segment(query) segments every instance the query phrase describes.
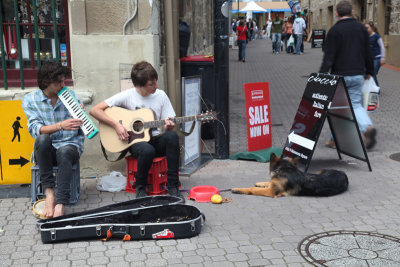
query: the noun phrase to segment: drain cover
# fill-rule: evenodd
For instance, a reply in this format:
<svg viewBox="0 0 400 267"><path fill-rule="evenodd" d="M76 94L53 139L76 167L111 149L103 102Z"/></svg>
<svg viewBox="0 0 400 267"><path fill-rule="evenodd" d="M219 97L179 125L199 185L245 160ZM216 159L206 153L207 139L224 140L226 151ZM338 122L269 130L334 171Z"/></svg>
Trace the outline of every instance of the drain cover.
<svg viewBox="0 0 400 267"><path fill-rule="evenodd" d="M393 154L389 156L391 159L396 161L400 161L400 153L396 153L394 154Z"/></svg>
<svg viewBox="0 0 400 267"><path fill-rule="evenodd" d="M331 232L320 233L310 236L302 240L298 247L299 252L304 259L315 266L355 266L359 267L366 266L366 267L373 266L382 267L393 266L400 266L400 239L395 237L371 232L349 231L335 231Z"/></svg>

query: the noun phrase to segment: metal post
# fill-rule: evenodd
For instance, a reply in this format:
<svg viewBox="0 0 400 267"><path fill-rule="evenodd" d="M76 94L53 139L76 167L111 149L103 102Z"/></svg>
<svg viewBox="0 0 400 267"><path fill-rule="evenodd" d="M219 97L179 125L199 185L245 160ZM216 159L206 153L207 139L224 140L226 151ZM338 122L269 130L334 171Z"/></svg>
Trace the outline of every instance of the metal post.
<svg viewBox="0 0 400 267"><path fill-rule="evenodd" d="M41 65L40 54L40 50L39 37L37 13L36 1L33 1L33 8L34 22L35 38L35 42L37 58L37 69L40 69Z"/></svg>
<svg viewBox="0 0 400 267"><path fill-rule="evenodd" d="M223 0L214 0L214 57L215 87L215 97L216 109L219 122L216 125L216 130L215 147L216 157L220 159L225 159L229 158L229 78L229 35L228 6L228 2ZM224 8L226 14L224 15L221 8Z"/></svg>
<svg viewBox="0 0 400 267"><path fill-rule="evenodd" d="M52 0L52 17L53 21L54 35L55 44L56 58L57 62L60 62L60 47L58 37L57 20L56 15L56 11L55 0Z"/></svg>
<svg viewBox="0 0 400 267"><path fill-rule="evenodd" d="M0 3L0 31L1 53L2 67L3 71L3 75L4 87L6 91L8 89L7 78L6 65L6 61L5 59L6 55L4 47L3 30L3 20L2 13L3 15L2 5L4 4Z"/></svg>
<svg viewBox="0 0 400 267"><path fill-rule="evenodd" d="M18 54L20 69L20 73L21 89L24 89L24 81L23 66L22 55L21 42L20 29L18 13L18 5L17 0L14 0L14 6L15 24L15 29L17 37L17 42Z"/></svg>

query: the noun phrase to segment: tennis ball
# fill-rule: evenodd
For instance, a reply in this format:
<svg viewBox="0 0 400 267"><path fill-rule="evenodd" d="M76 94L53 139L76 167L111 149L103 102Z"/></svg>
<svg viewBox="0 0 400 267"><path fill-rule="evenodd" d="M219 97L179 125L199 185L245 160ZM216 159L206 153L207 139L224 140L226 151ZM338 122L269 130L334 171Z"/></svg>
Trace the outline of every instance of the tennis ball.
<svg viewBox="0 0 400 267"><path fill-rule="evenodd" d="M211 198L212 203L217 204L218 204L222 203L222 199L221 195L217 194L214 194Z"/></svg>

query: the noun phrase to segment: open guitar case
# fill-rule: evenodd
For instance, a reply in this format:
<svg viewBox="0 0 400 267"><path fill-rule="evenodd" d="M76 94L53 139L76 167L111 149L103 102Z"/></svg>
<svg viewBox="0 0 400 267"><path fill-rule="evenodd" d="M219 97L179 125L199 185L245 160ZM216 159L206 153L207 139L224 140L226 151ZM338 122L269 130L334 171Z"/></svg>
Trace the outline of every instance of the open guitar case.
<svg viewBox="0 0 400 267"><path fill-rule="evenodd" d="M50 219L39 220L38 223L41 234L42 243L52 243L66 241L74 241L92 239L107 240L113 238L126 241L131 240L183 238L188 238L199 234L205 219L204 215L194 206L179 204L182 199L172 196L152 196L132 200L110 205L86 211L74 213Z"/></svg>

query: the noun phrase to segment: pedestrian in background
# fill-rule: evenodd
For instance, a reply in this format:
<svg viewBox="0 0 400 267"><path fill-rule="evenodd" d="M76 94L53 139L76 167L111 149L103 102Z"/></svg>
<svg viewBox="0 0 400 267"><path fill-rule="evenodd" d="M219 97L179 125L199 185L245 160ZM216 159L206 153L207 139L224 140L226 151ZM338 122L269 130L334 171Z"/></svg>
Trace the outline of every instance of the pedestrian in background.
<svg viewBox="0 0 400 267"><path fill-rule="evenodd" d="M362 104L363 97L362 90L364 79L369 79L374 73L373 60L369 43L369 37L365 26L358 22L352 16L352 5L348 0L343 0L336 5L336 15L338 19L337 23L330 29L327 35L323 60L320 70L320 72L325 73L329 72L343 76L360 130L364 135L364 142L367 149L371 149L376 143L376 129L372 127L372 122ZM333 139L326 143L329 148L334 146Z"/></svg>
<svg viewBox="0 0 400 267"><path fill-rule="evenodd" d="M281 43L283 27L284 23L283 19L279 17L279 13L275 13L275 19L272 23L272 35L273 49L273 53L279 54L279 53L281 50Z"/></svg>
<svg viewBox="0 0 400 267"><path fill-rule="evenodd" d="M306 27L305 21L302 17L304 14L304 12L300 12L296 14L298 14L298 17L294 20L293 29L295 37L295 49L294 54L301 55L303 52L302 53L301 48L303 41L303 33Z"/></svg>
<svg viewBox="0 0 400 267"><path fill-rule="evenodd" d="M245 62L246 50L246 42L247 32L248 30L243 20L240 20L239 25L236 29L236 33L238 38L237 42L239 49L239 54L238 52L239 60L240 61Z"/></svg>
<svg viewBox="0 0 400 267"><path fill-rule="evenodd" d="M294 50L292 45L288 44L288 42L290 38L293 34L293 16L289 16L291 17L288 17L286 23L285 21L284 31L284 35L283 39L285 44L285 51L288 53L292 53Z"/></svg>
<svg viewBox="0 0 400 267"><path fill-rule="evenodd" d="M271 35L272 21L269 19L267 23L267 38L270 38L271 40Z"/></svg>
<svg viewBox="0 0 400 267"><path fill-rule="evenodd" d="M381 65L385 64L385 49L382 38L381 37L378 33L376 28L372 22L370 22L365 24L365 26L368 32L369 36L371 50L373 55L374 69L374 73L373 77L375 82L378 87L379 85L377 78L377 75Z"/></svg>

